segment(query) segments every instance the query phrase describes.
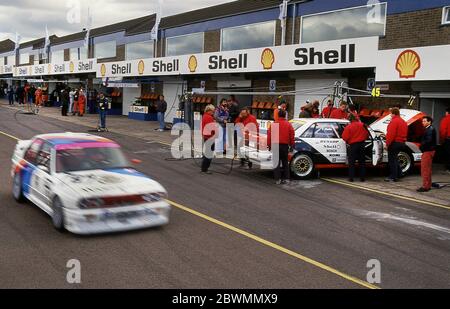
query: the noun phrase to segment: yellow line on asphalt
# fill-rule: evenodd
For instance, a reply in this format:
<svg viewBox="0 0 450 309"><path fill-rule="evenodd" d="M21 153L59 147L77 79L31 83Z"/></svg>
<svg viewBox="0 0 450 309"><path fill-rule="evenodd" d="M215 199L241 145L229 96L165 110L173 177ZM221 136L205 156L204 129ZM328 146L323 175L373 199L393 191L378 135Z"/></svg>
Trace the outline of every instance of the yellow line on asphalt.
<svg viewBox="0 0 450 309"><path fill-rule="evenodd" d="M414 202L417 203L445 209L450 210L450 206L443 205L438 203L431 202L413 198L401 195L385 192L379 190L373 189L366 187L353 184L343 181L333 179L325 178L320 178L323 180L327 182L338 184L350 187L375 193L387 196Z"/></svg>
<svg viewBox="0 0 450 309"><path fill-rule="evenodd" d="M342 272L324 264L307 257L271 242L245 231L223 222L213 218L189 208L177 203L172 201L168 201L171 205L179 209L201 218L224 228L230 230L264 245L281 252L324 270L334 274L342 278L364 287L370 289L380 289L380 288L367 282L346 274ZM10 138L16 140L20 140L15 137L4 132L0 131L0 133Z"/></svg>
<svg viewBox="0 0 450 309"><path fill-rule="evenodd" d="M17 141L21 140L13 136L2 131L0 131L0 135L1 134Z"/></svg>
<svg viewBox="0 0 450 309"><path fill-rule="evenodd" d="M218 220L196 211L172 201L168 201L171 205L179 209L201 218L224 228L230 230L264 245L281 252L305 262L321 269L327 271L347 280L364 287L370 289L380 289L379 287L344 273L331 267L307 257L259 237L243 230Z"/></svg>

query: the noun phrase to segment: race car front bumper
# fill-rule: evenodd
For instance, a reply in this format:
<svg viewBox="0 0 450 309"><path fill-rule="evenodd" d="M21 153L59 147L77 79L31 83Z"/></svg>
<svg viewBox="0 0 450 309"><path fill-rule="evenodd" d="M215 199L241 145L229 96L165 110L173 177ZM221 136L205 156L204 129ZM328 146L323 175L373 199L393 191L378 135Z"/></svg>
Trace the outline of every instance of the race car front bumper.
<svg viewBox="0 0 450 309"><path fill-rule="evenodd" d="M86 210L78 209L64 209L64 216L65 228L72 233L82 235L98 234L136 230L160 226L168 224L171 207L165 200L160 202L130 207Z"/></svg>

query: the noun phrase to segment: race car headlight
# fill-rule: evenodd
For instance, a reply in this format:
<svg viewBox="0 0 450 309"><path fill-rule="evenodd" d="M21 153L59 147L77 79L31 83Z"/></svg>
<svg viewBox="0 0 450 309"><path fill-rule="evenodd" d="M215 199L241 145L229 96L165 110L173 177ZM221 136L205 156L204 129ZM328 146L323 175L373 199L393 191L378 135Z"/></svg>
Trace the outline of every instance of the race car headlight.
<svg viewBox="0 0 450 309"><path fill-rule="evenodd" d="M94 198L92 199L84 199L80 201L78 205L80 209L92 209L101 208L104 206L104 202L103 199L98 198Z"/></svg>

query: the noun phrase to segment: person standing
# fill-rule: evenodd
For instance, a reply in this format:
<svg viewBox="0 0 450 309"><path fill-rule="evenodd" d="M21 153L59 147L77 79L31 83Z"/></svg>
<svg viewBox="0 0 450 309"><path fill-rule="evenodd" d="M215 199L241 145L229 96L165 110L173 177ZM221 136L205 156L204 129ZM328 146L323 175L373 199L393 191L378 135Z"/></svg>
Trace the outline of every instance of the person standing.
<svg viewBox="0 0 450 309"><path fill-rule="evenodd" d="M447 108L445 116L442 120L440 126L440 142L444 149L446 168L447 172L450 172L450 108Z"/></svg>
<svg viewBox="0 0 450 309"><path fill-rule="evenodd" d="M267 136L267 143L270 151L278 151L279 159L275 168L274 173L275 180L277 185L284 184L288 183L290 178L289 159L289 148L295 146L295 132L293 127L291 123L286 120L286 112L280 109L279 114L279 120L276 122L269 128ZM281 165L283 168L283 174L282 176L281 169ZM274 127L279 130L273 130Z"/></svg>
<svg viewBox="0 0 450 309"><path fill-rule="evenodd" d="M334 108L334 102L333 104L332 100L328 100L327 105L322 111L321 116L323 118L330 118L332 113L336 108Z"/></svg>
<svg viewBox="0 0 450 309"><path fill-rule="evenodd" d="M84 115L86 104L86 96L82 88L79 90L78 105L78 115L79 117L83 117Z"/></svg>
<svg viewBox="0 0 450 309"><path fill-rule="evenodd" d="M67 88L69 89L69 104L68 113L74 114L73 109L74 105L75 91L74 89Z"/></svg>
<svg viewBox="0 0 450 309"><path fill-rule="evenodd" d="M258 135L259 131L259 126L256 117L251 114L249 108L245 107L241 111L238 118L235 120L236 128L239 133L240 137L240 142L238 146L240 151L240 147L243 146L246 141L250 141L253 137L255 140L259 139ZM241 168L244 168L247 162L248 169L251 169L253 165L251 161L241 158Z"/></svg>
<svg viewBox="0 0 450 309"><path fill-rule="evenodd" d="M286 103L281 103L274 111L274 121L277 121L279 118L279 111L281 110L285 111L286 115L286 117L284 118L288 119L288 114L287 109L288 107Z"/></svg>
<svg viewBox="0 0 450 309"><path fill-rule="evenodd" d="M100 123L98 130L98 132L106 131L106 115L109 103L107 98L105 97L104 93L100 93L98 100L98 109L99 113Z"/></svg>
<svg viewBox="0 0 450 309"><path fill-rule="evenodd" d="M231 95L230 98L228 106L230 119L229 119L231 123L235 123L240 114L239 105L234 95Z"/></svg>
<svg viewBox="0 0 450 309"><path fill-rule="evenodd" d="M331 119L348 119L348 114L347 110L348 106L347 102L343 101L340 104L339 108L334 110L333 111L330 116Z"/></svg>
<svg viewBox="0 0 450 309"><path fill-rule="evenodd" d="M227 131L226 127L230 117L229 114L228 107L228 103L226 99L222 99L222 100L219 106L215 111L214 115L215 121L219 124L221 128L220 133L220 137L221 144L218 148L218 152L219 151L226 153L226 147Z"/></svg>
<svg viewBox="0 0 450 309"><path fill-rule="evenodd" d="M203 151L203 155L201 169L202 174L213 174L209 170L212 162L212 158L214 154L215 148L214 141L215 137L216 139L217 127L216 123L214 119L215 109L214 105L208 105L205 109L204 116L203 114L201 127L202 129L202 134L203 140L205 145ZM210 147L207 152L206 147Z"/></svg>
<svg viewBox="0 0 450 309"><path fill-rule="evenodd" d="M407 139L408 132L408 128L407 124L400 116L400 110L397 108L393 108L391 111L391 115L392 119L388 126L387 131L386 140L386 144L388 151L388 162L390 174L388 178L385 179L386 182L397 182L401 175L401 171L398 156L400 152L405 148L405 144Z"/></svg>
<svg viewBox="0 0 450 309"><path fill-rule="evenodd" d="M365 152L366 146L366 141L369 137L369 133L367 129L364 124L357 119L353 114L350 114L349 119L351 123L345 128L342 137L345 142L349 145L348 150L349 174L349 181L354 183L355 173L355 169L356 161L358 161L360 169L360 178L361 182L365 182L366 166Z"/></svg>
<svg viewBox="0 0 450 309"><path fill-rule="evenodd" d="M423 118L422 123L425 129L425 133L422 138L420 149L422 152L421 170L421 174L423 181L423 186L416 191L418 192L430 192L432 185L432 174L433 160L435 155L437 144L437 133L434 127L432 126L433 120L431 117L427 116Z"/></svg>
<svg viewBox="0 0 450 309"><path fill-rule="evenodd" d="M69 95L69 89L63 89L60 96L61 108L62 106L61 112L62 110L62 116L67 116L68 114L68 109L70 100Z"/></svg>
<svg viewBox="0 0 450 309"><path fill-rule="evenodd" d="M14 89L12 85L10 87L9 85L8 91L8 95L9 105L14 105Z"/></svg>
<svg viewBox="0 0 450 309"><path fill-rule="evenodd" d="M39 86L35 93L35 113L38 114L40 110L40 107L42 103L42 90Z"/></svg>
<svg viewBox="0 0 450 309"><path fill-rule="evenodd" d="M302 110L300 114L299 113L299 118L312 118L313 108L313 104L309 103L306 104L306 105L302 107Z"/></svg>
<svg viewBox="0 0 450 309"><path fill-rule="evenodd" d="M167 102L165 101L165 97L162 95L160 95L158 100L156 102L156 108L159 125L159 127L158 131L160 132L164 132L165 130L166 125L165 124L165 114L167 111Z"/></svg>

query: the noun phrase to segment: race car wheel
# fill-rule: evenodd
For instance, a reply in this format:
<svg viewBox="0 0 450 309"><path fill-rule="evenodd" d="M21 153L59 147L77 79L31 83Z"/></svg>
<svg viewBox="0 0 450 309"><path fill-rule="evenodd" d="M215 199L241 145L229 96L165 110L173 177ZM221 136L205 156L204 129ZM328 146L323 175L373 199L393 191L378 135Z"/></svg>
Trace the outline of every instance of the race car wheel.
<svg viewBox="0 0 450 309"><path fill-rule="evenodd" d="M12 191L14 199L18 202L21 203L25 202L25 198L23 194L22 186L21 175L18 173L14 174Z"/></svg>
<svg viewBox="0 0 450 309"><path fill-rule="evenodd" d="M63 206L59 198L57 197L53 199L52 207L53 211L52 218L52 222L55 229L61 232L65 230L64 217Z"/></svg>
<svg viewBox="0 0 450 309"><path fill-rule="evenodd" d="M414 167L413 160L412 156L406 152L403 152L403 151L399 153L398 158L401 171L402 175L407 175L413 168Z"/></svg>
<svg viewBox="0 0 450 309"><path fill-rule="evenodd" d="M310 178L313 174L314 170L314 163L311 157L307 154L301 153L294 157L291 162L291 170L292 172L294 177L298 179L306 179Z"/></svg>

